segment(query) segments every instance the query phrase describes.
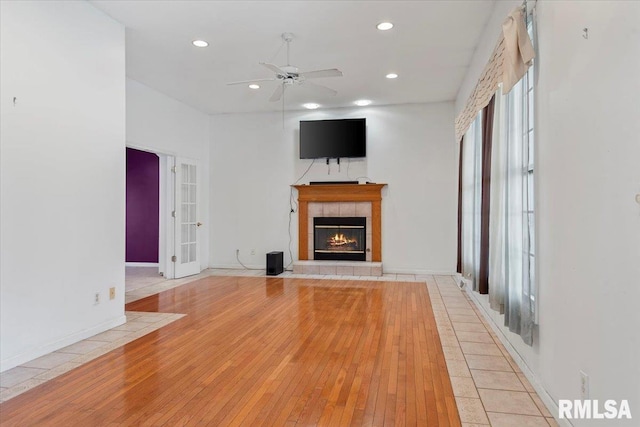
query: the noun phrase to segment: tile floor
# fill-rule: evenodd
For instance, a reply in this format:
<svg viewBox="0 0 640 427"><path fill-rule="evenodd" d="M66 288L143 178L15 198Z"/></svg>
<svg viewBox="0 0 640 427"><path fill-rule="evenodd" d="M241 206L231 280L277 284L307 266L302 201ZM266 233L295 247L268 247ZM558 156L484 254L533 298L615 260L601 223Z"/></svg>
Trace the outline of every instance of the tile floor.
<svg viewBox="0 0 640 427"><path fill-rule="evenodd" d="M545 427L558 425L524 375L464 291L460 290L451 276L434 276L427 284L449 372L456 401L463 426L526 427Z"/></svg>
<svg viewBox="0 0 640 427"><path fill-rule="evenodd" d="M385 274L380 277L369 276L303 275L286 271L277 277L286 278L416 281L425 282L428 288L437 325L443 347L446 362L463 427L491 426L498 427L521 427L554 426L558 425L523 374L464 291L460 290L451 276L412 275L408 274ZM127 312L127 323L111 330L95 336L0 374L0 403L120 346L184 316L179 314ZM132 267L139 270L132 272L127 268L126 303L209 276L265 276L264 270L244 270L210 269L198 275L176 280L158 279L157 272L145 267Z"/></svg>
<svg viewBox="0 0 640 427"><path fill-rule="evenodd" d="M131 267L127 266L125 269L125 287L126 291L129 291L145 287L151 285L158 284L169 280L159 274L158 267Z"/></svg>

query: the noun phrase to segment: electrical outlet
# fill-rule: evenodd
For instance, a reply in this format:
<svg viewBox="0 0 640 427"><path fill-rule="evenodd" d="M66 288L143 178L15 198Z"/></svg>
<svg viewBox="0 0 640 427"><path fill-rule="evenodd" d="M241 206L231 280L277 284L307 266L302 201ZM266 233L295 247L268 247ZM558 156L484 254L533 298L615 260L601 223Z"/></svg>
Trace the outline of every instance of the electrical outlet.
<svg viewBox="0 0 640 427"><path fill-rule="evenodd" d="M251 250L250 254L253 255L257 254L256 253L256 250L255 249L251 249Z"/></svg>
<svg viewBox="0 0 640 427"><path fill-rule="evenodd" d="M116 289L115 287L111 287L109 290L109 296L110 300L111 300L115 299L116 293Z"/></svg>
<svg viewBox="0 0 640 427"><path fill-rule="evenodd" d="M584 372L580 370L581 390L581 400L585 400L589 399L589 379L588 375Z"/></svg>
<svg viewBox="0 0 640 427"><path fill-rule="evenodd" d="M98 305L100 302L100 294L98 291L96 294L95 292L94 301L94 305Z"/></svg>

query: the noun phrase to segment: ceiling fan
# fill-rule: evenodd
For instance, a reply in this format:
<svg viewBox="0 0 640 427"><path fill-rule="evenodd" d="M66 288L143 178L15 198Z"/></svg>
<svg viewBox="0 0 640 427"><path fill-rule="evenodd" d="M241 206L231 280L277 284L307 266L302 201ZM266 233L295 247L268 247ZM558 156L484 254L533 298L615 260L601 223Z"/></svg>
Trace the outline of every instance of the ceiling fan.
<svg viewBox="0 0 640 427"><path fill-rule="evenodd" d="M293 39L293 34L289 33L283 33L281 37L287 44L287 66L278 66L270 63L260 62L261 65L267 68L275 73L275 77L241 81L227 83L227 85L247 84L265 81L277 81L278 85L268 101L274 102L281 99L287 86L304 86L317 91L332 95L336 95L337 91L325 86L308 81L310 79L326 77L340 77L344 74L336 68L301 72L297 67L290 65L289 58L289 53L290 43Z"/></svg>

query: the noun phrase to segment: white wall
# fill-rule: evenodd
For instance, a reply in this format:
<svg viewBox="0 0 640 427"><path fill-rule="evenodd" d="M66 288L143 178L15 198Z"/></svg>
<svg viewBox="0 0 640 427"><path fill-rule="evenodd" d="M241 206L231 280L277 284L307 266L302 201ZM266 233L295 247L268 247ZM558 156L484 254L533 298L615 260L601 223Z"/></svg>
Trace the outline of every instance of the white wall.
<svg viewBox="0 0 640 427"><path fill-rule="evenodd" d="M293 117L288 113L285 130L282 126L281 116L277 113L231 114L211 116L210 185L211 191L211 242L210 249L212 267L239 267L235 255L235 250L240 249L242 262L257 268L265 266L265 253L274 250L285 251L285 264L288 250L287 228L289 209L289 186L293 181L294 158L292 153L294 136ZM256 250L256 256L249 255L251 248Z"/></svg>
<svg viewBox="0 0 640 427"><path fill-rule="evenodd" d="M199 168L199 211L198 220L204 224L199 229L199 233L201 268L205 270L209 265L209 143L209 116L202 112L157 91L132 79L127 79L126 83L127 115L127 146L153 152L196 160Z"/></svg>
<svg viewBox="0 0 640 427"><path fill-rule="evenodd" d="M640 193L640 80L640 33L638 24L640 2L604 2L538 1L538 90L536 156L537 178L537 258L539 293L539 329L533 348L522 345L520 338L511 334L507 336L542 389L553 399L580 399L580 370L589 374L591 399L629 399L634 420L607 421L606 425L637 425L640 414L640 309L640 206L634 200L635 193ZM587 421L573 420L574 426L593 425ZM589 40L584 40L582 30L589 27ZM477 79L477 74L468 74L467 79Z"/></svg>
<svg viewBox="0 0 640 427"><path fill-rule="evenodd" d="M640 207L633 199L640 190L640 25L640 2L546 2L539 5L539 43L540 47L538 177L540 311L541 335L540 374L550 393L557 398L579 398L579 368L590 376L591 397L597 399L629 399L636 418L640 417L640 309ZM589 40L582 38L583 27L589 27ZM638 425L638 419L620 425Z"/></svg>
<svg viewBox="0 0 640 427"><path fill-rule="evenodd" d="M215 115L211 117L211 208L213 223L211 234L211 264L220 267L237 267L234 249L240 249L243 263L257 267L264 267L265 253L274 250L285 250L285 264L289 262L288 226L290 185L300 177L313 161L299 159L298 144L299 120L367 117L367 158L351 161L343 158L340 170L333 159L329 176L325 160L318 160L300 182L339 180L352 180L367 175L372 181L389 184L383 192L382 228L383 232L383 265L386 272L453 272L455 268L457 182L452 103L439 103L329 110L286 112L284 130L282 116L276 113ZM292 214L292 257L297 260L297 214ZM256 249L256 255L251 257L250 250Z"/></svg>
<svg viewBox="0 0 640 427"><path fill-rule="evenodd" d="M0 370L4 370L124 322L124 278L125 70L125 36L123 27L85 2L1 2L0 48L1 56L1 177ZM110 301L108 289L116 286L116 299ZM100 304L94 305L95 292L102 294Z"/></svg>

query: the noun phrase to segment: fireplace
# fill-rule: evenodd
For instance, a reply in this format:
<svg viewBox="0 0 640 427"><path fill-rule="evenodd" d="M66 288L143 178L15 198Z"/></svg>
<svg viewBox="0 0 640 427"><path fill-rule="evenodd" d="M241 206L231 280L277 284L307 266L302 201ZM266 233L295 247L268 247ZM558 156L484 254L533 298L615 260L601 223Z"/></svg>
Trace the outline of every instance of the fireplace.
<svg viewBox="0 0 640 427"><path fill-rule="evenodd" d="M366 261L366 217L313 217L314 227L314 260L331 260Z"/></svg>
<svg viewBox="0 0 640 427"><path fill-rule="evenodd" d="M365 262L381 263L382 259L382 234L381 230L382 196L382 190L387 184L371 184L299 185L292 186L297 190L299 206L298 213L298 262L310 261L315 259L314 237L315 231L313 225L313 217L366 217L366 233ZM308 265L310 270L318 265L313 263ZM303 274L320 274L308 272ZM368 275L364 273L360 275Z"/></svg>

